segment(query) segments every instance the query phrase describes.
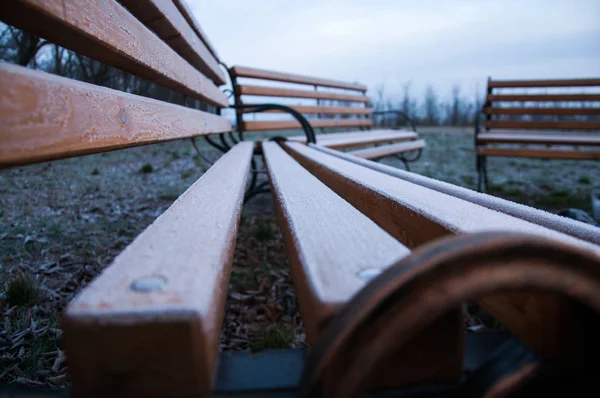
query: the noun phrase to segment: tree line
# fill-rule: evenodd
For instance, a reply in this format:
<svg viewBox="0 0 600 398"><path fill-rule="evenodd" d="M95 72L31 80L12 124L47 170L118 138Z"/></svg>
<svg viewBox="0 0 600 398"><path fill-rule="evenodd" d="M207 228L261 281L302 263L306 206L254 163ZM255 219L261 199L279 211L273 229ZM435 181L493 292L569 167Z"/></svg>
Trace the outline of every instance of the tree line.
<svg viewBox="0 0 600 398"><path fill-rule="evenodd" d="M475 95L472 99L465 95L459 85L454 85L451 90L450 95L442 98L431 84L427 86L421 98L414 95L410 83L404 83L402 90L402 96L393 100L385 95L385 87L381 86L377 88L374 103L374 111L379 112L393 110L398 110L414 121L419 125L428 125L432 126L443 125L460 126L471 125L475 122L476 114L481 108L483 99ZM395 118L391 113L387 118Z"/></svg>

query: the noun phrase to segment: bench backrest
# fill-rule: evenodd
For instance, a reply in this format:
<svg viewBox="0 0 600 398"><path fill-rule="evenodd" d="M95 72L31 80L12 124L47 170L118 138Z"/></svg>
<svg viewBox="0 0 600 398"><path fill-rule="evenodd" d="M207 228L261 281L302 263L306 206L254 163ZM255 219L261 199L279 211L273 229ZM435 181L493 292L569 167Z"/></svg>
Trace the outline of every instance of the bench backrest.
<svg viewBox="0 0 600 398"><path fill-rule="evenodd" d="M373 126L373 121L370 117L373 111L369 106L370 98L365 95L367 89L366 85L278 72L241 66L234 66L229 69L235 97L235 104L247 104L272 102L281 103L281 98L291 98L306 102L307 99L315 104L291 105L291 107L306 116L313 128L364 128ZM282 130L300 128L300 124L287 115L278 120L270 120L250 121L244 120L244 114L248 110L236 110L237 131ZM249 83L240 83L239 78L248 79ZM286 87L282 87L281 83L291 83ZM264 97L259 99L255 97Z"/></svg>
<svg viewBox="0 0 600 398"><path fill-rule="evenodd" d="M0 167L54 159L206 134L230 131L231 127L228 120L216 114L217 109L228 105L226 96L217 88L227 80L215 52L182 1L144 0L137 1L87 0L74 2L30 0L16 2L0 2L2 21L27 31L80 54L138 76L197 100L212 113L159 101L7 64L0 64L0 101L3 105L0 111Z"/></svg>
<svg viewBox="0 0 600 398"><path fill-rule="evenodd" d="M514 80L496 81L489 79L487 85L487 96L483 111L486 116L485 126L487 130L494 129L508 129L557 130L600 130L600 88L600 79L591 79L532 80ZM555 88L568 90L569 93L557 93ZM535 89L536 93L526 92L530 89Z"/></svg>

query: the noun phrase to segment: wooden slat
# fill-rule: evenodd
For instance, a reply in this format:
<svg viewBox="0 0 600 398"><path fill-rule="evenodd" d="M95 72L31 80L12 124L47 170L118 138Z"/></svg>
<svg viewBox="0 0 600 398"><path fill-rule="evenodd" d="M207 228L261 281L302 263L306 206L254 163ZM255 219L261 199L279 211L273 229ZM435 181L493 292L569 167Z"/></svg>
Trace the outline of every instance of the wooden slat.
<svg viewBox="0 0 600 398"><path fill-rule="evenodd" d="M0 141L0 167L22 164L104 151L212 133L231 131L230 122L224 117L143 97L133 95L9 64L0 64Z"/></svg>
<svg viewBox="0 0 600 398"><path fill-rule="evenodd" d="M421 149L425 147L425 140L416 140L414 141L404 142L400 143L375 147L356 150L349 152L349 154L365 159L376 159L395 154Z"/></svg>
<svg viewBox="0 0 600 398"><path fill-rule="evenodd" d="M208 40L208 36L204 32L196 18L194 17L193 13L187 4L185 0L173 0L174 3L184 17L200 39L216 59L219 61L219 57L212 43Z"/></svg>
<svg viewBox="0 0 600 398"><path fill-rule="evenodd" d="M585 78L583 79L562 79L540 80L505 80L496 81L488 80L488 88L503 88L548 87L577 87L596 86L600 86L600 79L594 78Z"/></svg>
<svg viewBox="0 0 600 398"><path fill-rule="evenodd" d="M369 137L379 135L386 135L390 133L399 132L398 130L387 129L383 130L369 130L365 131L363 130L323 133L317 134L317 137L321 143L324 140L334 139L354 137L360 137L368 135ZM287 137L287 139L306 143L306 137L303 133L302 135L291 136Z"/></svg>
<svg viewBox="0 0 600 398"><path fill-rule="evenodd" d="M317 128L366 127L370 127L373 126L373 121L369 119L348 118L350 119L310 119L309 121L312 127ZM283 121L244 121L241 128L245 131L278 130L293 129L297 129L301 128L300 123L295 120L285 120Z"/></svg>
<svg viewBox="0 0 600 398"><path fill-rule="evenodd" d="M320 140L319 135L317 138L317 144L334 149L346 149L382 143L389 143L413 140L417 138L417 133L406 131L401 131L378 134L371 134L367 131L360 135L355 135L347 137L341 137L333 139Z"/></svg>
<svg viewBox="0 0 600 398"><path fill-rule="evenodd" d="M277 214L282 226L282 232L309 344L315 344L324 328L335 314L371 279L362 275L369 274L374 275L411 253L408 249L394 239L373 222L337 195L285 153L276 143L266 142L261 145L272 186ZM451 378L460 374L462 351L456 347L461 347L464 338L460 316L444 320L445 324L432 325L429 331L415 338L393 361L394 383L402 382ZM419 357L428 363L417 363ZM428 361L432 357L437 357L439 361Z"/></svg>
<svg viewBox="0 0 600 398"><path fill-rule="evenodd" d="M336 133L317 134L317 145L338 149L343 149L387 142L387 143L413 140L418 137L417 133L411 131L395 130L371 130L367 131L345 132ZM288 140L306 143L306 136L293 136L288 138Z"/></svg>
<svg viewBox="0 0 600 398"><path fill-rule="evenodd" d="M220 67L218 62L206 46L200 39L171 0L121 0L121 4L127 7L134 15L191 64L219 85L225 84L226 80L224 72Z"/></svg>
<svg viewBox="0 0 600 398"><path fill-rule="evenodd" d="M596 134L564 134L560 135L556 134L543 134L514 132L493 132L479 133L476 138L478 143L513 143L536 144L576 145L586 145L595 146L600 145L600 135Z"/></svg>
<svg viewBox="0 0 600 398"><path fill-rule="evenodd" d="M338 88L365 92L368 88L364 85L355 83L350 83L327 79L306 76L279 72L255 68L240 66L233 66L230 69L233 74L238 77L254 78L258 79L285 82L303 84L326 87Z"/></svg>
<svg viewBox="0 0 600 398"><path fill-rule="evenodd" d="M228 103L226 97L215 84L193 67L133 16L122 6L113 0L87 0L71 1L49 0L23 0L11 2L0 1L0 14L3 21L15 26L29 31L43 38L109 65L113 66L217 106L226 107Z"/></svg>
<svg viewBox="0 0 600 398"><path fill-rule="evenodd" d="M561 241L590 252L600 259L600 247L511 216L390 176L326 154L303 144L290 142L283 144L287 151L301 164L333 190L411 249L449 234L470 233L489 231L514 231ZM549 356L569 355L569 345L573 337L565 330L548 329L548 325L533 318L522 316L529 313L526 308L530 301L557 317L562 317L563 302L539 302L533 293L525 299L512 300L510 295L502 298L511 305L509 309L497 296L485 302L486 309L513 332L539 352Z"/></svg>
<svg viewBox="0 0 600 398"><path fill-rule="evenodd" d="M560 102L564 101L569 102L573 102L577 101L581 102L592 101L600 101L600 94L505 94L499 95L493 94L495 95L487 95L487 102L508 102L517 101L528 102L532 101L553 102Z"/></svg>
<svg viewBox="0 0 600 398"><path fill-rule="evenodd" d="M574 129L579 130L600 130L600 121L595 122L593 121L520 121L498 120L490 120L486 122L486 127L491 129L495 128L516 129L534 129L557 130L563 129L568 130Z"/></svg>
<svg viewBox="0 0 600 398"><path fill-rule="evenodd" d="M366 284L369 278L362 278L358 275L365 269L373 269L375 274L391 265L397 260L410 254L410 250L395 240L372 221L341 198L296 162L274 142L263 142L262 148L274 195L277 210L288 254L291 264L309 343L314 344L324 327L334 314Z"/></svg>
<svg viewBox="0 0 600 398"><path fill-rule="evenodd" d="M595 244L600 246L600 236L596 227L569 218L563 217L541 210L513 202L494 196L482 193L414 173L406 171L377 162L370 161L352 156L347 151L346 153L316 145L311 145L311 147L320 151L385 174L447 194L482 206L497 211L558 231Z"/></svg>
<svg viewBox="0 0 600 398"><path fill-rule="evenodd" d="M64 317L65 338L74 395L87 397L176 396L205 396L210 392L216 367L220 334L231 266L253 145L247 142L238 144L226 154L193 185L162 215L140 235L89 285L68 305Z"/></svg>
<svg viewBox="0 0 600 398"><path fill-rule="evenodd" d="M510 115L600 115L600 108L575 108L571 107L557 108L510 108L488 107L484 107L484 114L501 115L505 114Z"/></svg>
<svg viewBox="0 0 600 398"><path fill-rule="evenodd" d="M481 147L477 147L476 151L478 155L489 156L519 157L530 158L560 159L571 160L600 160L600 151L567 150L538 149L520 148L501 148Z"/></svg>
<svg viewBox="0 0 600 398"><path fill-rule="evenodd" d="M362 95L355 95L329 92L302 90L260 86L242 85L237 86L241 95L247 95L277 97L305 98L318 99L324 99L354 102L359 102L366 103L370 102L370 98Z"/></svg>
<svg viewBox="0 0 600 398"><path fill-rule="evenodd" d="M354 107L345 107L323 106L289 106L302 114L321 114L334 115L338 114L347 115L370 115L372 112L372 108ZM277 110L271 110L264 113L283 113L283 111ZM253 112L250 110L242 110L242 112L247 113Z"/></svg>

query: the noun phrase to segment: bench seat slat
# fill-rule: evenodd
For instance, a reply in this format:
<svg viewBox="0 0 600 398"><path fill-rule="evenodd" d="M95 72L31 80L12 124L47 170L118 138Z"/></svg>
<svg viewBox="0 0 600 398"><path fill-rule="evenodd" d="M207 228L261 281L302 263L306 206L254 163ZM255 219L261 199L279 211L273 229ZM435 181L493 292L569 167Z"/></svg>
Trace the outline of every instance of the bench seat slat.
<svg viewBox="0 0 600 398"><path fill-rule="evenodd" d="M365 159L376 159L395 154L422 149L425 147L425 140L416 140L414 141L404 142L400 143L381 146L356 150L349 152L349 154Z"/></svg>
<svg viewBox="0 0 600 398"><path fill-rule="evenodd" d="M289 142L285 144L291 155L310 171L314 173L331 188L361 210L366 208L366 197L380 197L383 193L387 196L382 199L381 206L368 207L368 215L390 233L412 249L430 241L450 234L502 230L529 233L574 243L582 247L595 249L600 253L600 249L596 246L511 216L506 215L437 191L389 176L327 154L302 144ZM349 187L357 184L365 187L356 193ZM402 213L411 217L399 217ZM396 214L391 219L388 214Z"/></svg>
<svg viewBox="0 0 600 398"><path fill-rule="evenodd" d="M317 144L326 147L336 149L345 149L381 143L388 143L415 140L418 136L416 132L397 130L372 130L370 131L351 132L341 133L321 134L317 135ZM306 138L302 136L292 136L289 140L301 142L306 142Z"/></svg>
<svg viewBox="0 0 600 398"><path fill-rule="evenodd" d="M331 190L296 162L276 143L265 141L262 145L266 165L273 191L279 218L282 223L284 237L299 296L309 341L313 343L327 321L343 304L351 299L367 282L369 278L362 278L358 275L361 270L370 269L380 271L401 258L410 254L410 250L396 240Z"/></svg>
<svg viewBox="0 0 600 398"><path fill-rule="evenodd" d="M554 133L540 134L515 131L502 131L494 130L494 132L484 133L477 134L477 143L512 143L535 144L575 145L584 145L595 146L600 145L600 135L593 134L558 134Z"/></svg>
<svg viewBox="0 0 600 398"><path fill-rule="evenodd" d="M325 106L292 106L290 107L301 113L306 114L317 114L338 115L336 114L345 115L350 115L354 114L359 115L369 115L373 112L371 108L347 107ZM263 113L283 113L283 111L279 110L270 110ZM252 110L240 110L244 113L250 113Z"/></svg>
<svg viewBox="0 0 600 398"><path fill-rule="evenodd" d="M498 120L491 120L486 122L486 127L492 129L502 128L507 129L530 129L553 130L600 130L600 122L588 121L550 121L546 122L542 121L520 121Z"/></svg>
<svg viewBox="0 0 600 398"><path fill-rule="evenodd" d="M351 156L348 152L342 152L316 145L311 147L323 152L388 175L408 181L488 208L497 211L558 231L595 244L600 246L600 233L596 227L569 218L563 217L538 209L513 202L494 196L474 191L469 189L403 170L383 164Z"/></svg>
<svg viewBox="0 0 600 398"><path fill-rule="evenodd" d="M213 55L197 35L173 2L169 0L121 0L122 4L126 6L134 15L184 58L205 75L211 78L216 84L221 85L226 83L225 75L218 62Z"/></svg>
<svg viewBox="0 0 600 398"><path fill-rule="evenodd" d="M309 343L314 344L324 328L336 312L356 294L369 280L368 273L374 274L410 254L409 250L302 167L274 142L264 142L262 147L288 257ZM393 372L391 379L395 383L401 383L455 378L460 375L464 334L460 313L458 309L418 336L391 360ZM423 362L418 359L432 357L441 358L435 363L429 360Z"/></svg>
<svg viewBox="0 0 600 398"><path fill-rule="evenodd" d="M220 332L238 226L253 147L252 143L245 142L237 145L221 158L162 215L141 234L89 285L72 301L65 312L64 321L65 336L74 393L79 396L101 396L114 395L116 385L119 396L205 396L211 389L217 358Z"/></svg>
<svg viewBox="0 0 600 398"><path fill-rule="evenodd" d="M23 0L21 1L0 1L0 14L3 21L36 34L53 42L104 63L126 71L217 106L228 107L227 98L212 81L199 72L140 22L115 0L87 0L69 1Z"/></svg>
<svg viewBox="0 0 600 398"><path fill-rule="evenodd" d="M347 94L336 92L315 91L291 89L275 87L244 85L239 85L238 88L241 95L263 96L276 97L302 98L336 100L341 101L369 103L371 98L363 95Z"/></svg>
<svg viewBox="0 0 600 398"><path fill-rule="evenodd" d="M484 113L494 115L560 115L600 115L600 108L576 108L572 107L558 108L555 107L551 108L513 108L491 107L484 107Z"/></svg>
<svg viewBox="0 0 600 398"><path fill-rule="evenodd" d="M522 102L536 101L549 102L575 102L596 101L600 101L600 94L492 94L487 96L487 102L513 102L517 101Z"/></svg>
<svg viewBox="0 0 600 398"><path fill-rule="evenodd" d="M340 81L312 77L294 74L284 73L273 71L241 66L234 66L229 69L236 77L253 78L264 80L276 81L301 84L344 89L359 91L363 92L367 90L367 87L361 84L348 83Z"/></svg>
<svg viewBox="0 0 600 398"><path fill-rule="evenodd" d="M313 128L339 128L362 127L369 127L373 126L373 121L369 119L348 118L350 119L310 119L309 122ZM295 120L284 120L282 121L246 121L242 122L243 130L248 131L278 130L297 129L302 128L299 122Z"/></svg>
<svg viewBox="0 0 600 398"><path fill-rule="evenodd" d="M575 160L600 160L600 151L594 150L564 150L542 149L518 148L496 148L480 146L476 148L477 155L489 156L512 157L537 158Z"/></svg>
<svg viewBox="0 0 600 398"><path fill-rule="evenodd" d="M4 167L105 151L212 133L231 131L230 121L221 116L85 83L9 64L0 64L0 102L4 105L0 111L0 167Z"/></svg>
<svg viewBox="0 0 600 398"><path fill-rule="evenodd" d="M337 193L411 249L447 235L488 231L511 231L530 234L569 243L600 258L600 247L543 227L401 179L392 177L327 154L302 144L289 142L283 145L295 159ZM539 301L535 295L524 294L516 301L509 296L496 296L491 299L487 297L483 304L490 313L526 342L548 356L568 355L570 337L564 338L570 334L549 333L548 325L523 315L529 313L526 307L530 302L543 307L543 311L547 311L560 319L565 307L562 301ZM542 335L546 336L542 342L538 337Z"/></svg>

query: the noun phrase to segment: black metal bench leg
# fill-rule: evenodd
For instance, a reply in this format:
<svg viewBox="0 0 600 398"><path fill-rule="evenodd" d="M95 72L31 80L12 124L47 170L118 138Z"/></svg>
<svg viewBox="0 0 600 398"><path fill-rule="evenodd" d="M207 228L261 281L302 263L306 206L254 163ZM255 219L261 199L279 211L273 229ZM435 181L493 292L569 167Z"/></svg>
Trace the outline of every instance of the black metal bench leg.
<svg viewBox="0 0 600 398"><path fill-rule="evenodd" d="M487 163L487 158L482 156L477 156L477 160L478 182L478 192L485 192L487 188L488 184Z"/></svg>
<svg viewBox="0 0 600 398"><path fill-rule="evenodd" d="M410 171L409 163L408 163L407 159L402 156L399 157L399 158L403 163L405 167L406 170L409 171Z"/></svg>
<svg viewBox="0 0 600 398"><path fill-rule="evenodd" d="M488 184L487 162L487 157L484 157L483 160L483 187L484 191L487 190Z"/></svg>
<svg viewBox="0 0 600 398"><path fill-rule="evenodd" d="M478 155L476 158L476 167L478 176L478 180L477 189L479 192L483 192L483 185L482 158Z"/></svg>
<svg viewBox="0 0 600 398"><path fill-rule="evenodd" d="M413 162L419 160L422 154L422 149L418 149L416 156L412 157L413 158L408 158L404 155L395 155L396 158L400 159L403 163L407 171L410 171L409 162ZM407 153L411 153L414 151L410 151Z"/></svg>

